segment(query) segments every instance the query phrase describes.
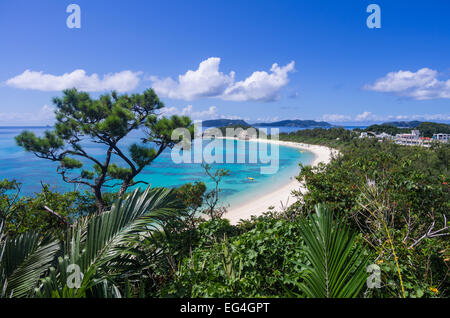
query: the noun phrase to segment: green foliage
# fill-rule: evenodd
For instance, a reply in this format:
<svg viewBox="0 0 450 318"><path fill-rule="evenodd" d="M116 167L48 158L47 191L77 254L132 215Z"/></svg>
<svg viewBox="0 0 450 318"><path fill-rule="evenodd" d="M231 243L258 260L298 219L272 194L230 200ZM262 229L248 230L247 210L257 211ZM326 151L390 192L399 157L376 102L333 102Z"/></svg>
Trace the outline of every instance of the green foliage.
<svg viewBox="0 0 450 318"><path fill-rule="evenodd" d="M206 186L204 182L197 181L193 183L188 183L178 188L178 198L183 201L188 208L193 210L196 212L203 204L203 196L206 190Z"/></svg>
<svg viewBox="0 0 450 318"><path fill-rule="evenodd" d="M44 236L49 235L60 236L66 225L84 214L91 213L96 210L95 201L89 193L83 194L76 191L63 193L51 191L48 185L42 185L42 191L31 196L22 196L20 193L20 184L14 181L3 180L0 184L0 221L4 220L4 228L7 235L11 238L31 230L40 233ZM106 206L110 205L111 195L105 197ZM54 213L48 212L47 208L52 210Z"/></svg>
<svg viewBox="0 0 450 318"><path fill-rule="evenodd" d="M386 133L392 135L394 135L404 133L409 133L411 132L411 128L401 128L388 124L382 124L380 125L376 124L368 127L364 129L355 129L356 131L373 132L377 134Z"/></svg>
<svg viewBox="0 0 450 318"><path fill-rule="evenodd" d="M33 290L37 285L39 279L49 268L60 246L57 240L41 239L40 233L25 233L13 238L7 238L1 241L0 244L3 248L3 253L0 253L0 297L12 297L16 298L30 296Z"/></svg>
<svg viewBox="0 0 450 318"><path fill-rule="evenodd" d="M235 226L230 225L229 219L214 218L206 222L201 222L198 227L198 235L199 239L197 245L197 246L202 247L206 247L210 246L227 238L236 236L241 233L241 230Z"/></svg>
<svg viewBox="0 0 450 318"><path fill-rule="evenodd" d="M18 199L20 191L20 184L14 180L10 181L6 179L2 179L4 180L0 180L0 223L3 223L9 215L14 206Z"/></svg>
<svg viewBox="0 0 450 318"><path fill-rule="evenodd" d="M173 116L170 118L163 117L163 118L157 120L155 116L149 116L146 121L145 126L148 128L147 133L148 137L145 142L152 142L159 146L163 145L168 147L172 147L178 142L172 138L172 135L177 135L177 132L187 132L190 138L189 141L193 138L195 129L194 125L192 125L191 119L186 116Z"/></svg>
<svg viewBox="0 0 450 318"><path fill-rule="evenodd" d="M181 297L290 297L294 295L301 297L309 296L316 297L353 297L359 295L366 279L365 268L367 257L362 254L363 246L356 247L353 234L340 223L331 221L331 212L323 208L319 208L320 215L312 217L311 221L300 219L290 221L270 213L246 222L244 227L233 227L223 221L213 220L200 224L199 229L201 242L180 265L172 283L163 289L163 295ZM327 283L328 278L330 287L327 294ZM322 275L327 264L324 280ZM318 251L319 247L327 250Z"/></svg>
<svg viewBox="0 0 450 318"><path fill-rule="evenodd" d="M64 143L62 139L54 132L48 131L45 132L43 137L37 137L33 132L25 131L16 137L16 141L18 145L23 147L26 151L34 153L39 156L46 156L50 157L55 156L55 153L63 147Z"/></svg>
<svg viewBox="0 0 450 318"><path fill-rule="evenodd" d="M320 165L314 168L308 167L303 167L298 179L305 182L309 191L305 196L305 202L309 207L327 201L332 207L341 211L353 212L359 209L357 198L368 179L375 181L377 185L385 187L390 193L392 201L405 213L410 209L414 210L417 215L426 214L432 205L435 212L442 214L449 209L449 196L448 187L444 184L449 178L449 167L446 163L450 152L449 147L444 145L438 148L430 149L415 147L404 147L388 143L380 143L367 140L358 142L357 146L352 145L342 149L342 155L327 166Z"/></svg>
<svg viewBox="0 0 450 318"><path fill-rule="evenodd" d="M123 274L138 275L142 269L142 265L135 261L141 252L139 248L141 237L147 236L158 229L158 223L170 213L180 207L175 199L174 191L166 189L148 189L143 192L136 190L124 199L120 199L114 203L111 210L95 217L81 219L71 228L69 239L63 251L65 256L59 259L57 268L52 270L49 277L42 280L43 286L37 292L40 297L86 297L96 292L99 284L107 283L108 295L121 296L118 292L120 282L113 281ZM79 288L71 289L67 287L67 267L71 264L78 265L83 275Z"/></svg>
<svg viewBox="0 0 450 318"><path fill-rule="evenodd" d="M285 286L296 288L299 275L306 267L307 262L302 239L299 233L299 222L291 222L269 216L263 216L253 220L252 229L242 234L239 228L234 229L225 222L216 220L209 221L200 226L203 239L201 245L192 251L190 257L185 259L179 268L173 281L163 289L163 296L192 297L265 297L286 295Z"/></svg>
<svg viewBox="0 0 450 318"><path fill-rule="evenodd" d="M203 167L207 175L214 183L214 188L204 194L204 202L206 206L202 212L207 215L212 219L217 218L221 218L226 211L226 207L218 206L219 202L219 198L221 190L219 186L221 181L224 177L229 176L229 170L221 168L222 169L217 169L213 171L211 165L207 164L202 164Z"/></svg>
<svg viewBox="0 0 450 318"><path fill-rule="evenodd" d="M156 158L156 150L153 148L148 148L135 144L134 144L130 146L129 151L132 159L138 166L139 167L143 167L147 165Z"/></svg>
<svg viewBox="0 0 450 318"><path fill-rule="evenodd" d="M64 157L61 161L61 166L67 169L71 169L80 168L84 165L83 164L81 161L68 157Z"/></svg>
<svg viewBox="0 0 450 318"><path fill-rule="evenodd" d="M439 123L427 122L423 122L418 125L416 129L420 130L422 136L425 137L432 137L434 133L435 134L440 133L450 134L450 126L449 124Z"/></svg>
<svg viewBox="0 0 450 318"><path fill-rule="evenodd" d="M332 212L326 207L322 205L317 205L315 215L310 215L309 220L304 220L301 224L301 235L305 241L307 257L311 264L311 268L307 270L304 276L304 282L300 286L301 290L305 293L307 297L320 298L350 298L357 297L360 293L367 279L366 269L367 261L367 257L363 255L363 250L361 246L356 247L355 240L355 234L350 232L347 226L340 222L334 221Z"/></svg>
<svg viewBox="0 0 450 318"><path fill-rule="evenodd" d="M161 222L182 207L177 199L174 190L158 188L148 189L143 192L136 190L124 198L119 198L113 205L111 210L100 215L80 218L65 231L65 239L60 241L43 238L38 232L30 232L11 238L4 235L2 227L0 246L4 251L1 258L0 274L3 296L12 297L31 296L31 292L40 297L121 297L124 287L124 277L143 277L143 271L148 265L148 254L143 247L142 242L161 230ZM76 265L81 271L79 286L71 286L71 269ZM46 277L38 284L39 280L44 273Z"/></svg>
<svg viewBox="0 0 450 318"><path fill-rule="evenodd" d="M132 176L132 170L131 168L121 167L116 164L111 164L108 166L107 175L109 176L113 179L124 180Z"/></svg>
<svg viewBox="0 0 450 318"><path fill-rule="evenodd" d="M404 133L410 133L412 129L415 129L420 131L422 137L431 137L435 134L440 133L450 134L450 125L442 123L422 122L413 128L402 128L389 123L378 125L372 125L364 129L355 129L355 131L375 132L376 134L385 133L393 135Z"/></svg>
<svg viewBox="0 0 450 318"><path fill-rule="evenodd" d="M285 141L289 141L305 143L324 145L333 146L340 146L347 143L352 140L357 138L359 134L353 131L342 128L332 128L328 129L322 128L314 128L316 129L297 130L299 131L288 133L279 133L279 139Z"/></svg>
<svg viewBox="0 0 450 318"><path fill-rule="evenodd" d="M426 233L433 223L436 230L444 227L444 215L448 213L450 206L450 190L448 185L450 178L448 160L450 153L449 145L438 145L430 149L419 147L405 147L385 142L381 143L368 140L362 140L355 143L352 142L341 146L341 155L326 166L310 167L303 167L298 179L305 183L308 192L302 196L303 204L298 203L292 208L305 212L312 206L321 203L327 203L336 215L344 217L353 229L363 233L365 239L371 247L372 257L382 261L385 267L389 266L390 271L383 271L383 289L373 291L373 297L402 297L401 285L397 266L402 274L406 297L417 295L416 290L422 290L424 295L430 295L430 288L439 287L439 294L443 296L449 294L448 273L448 263L442 253L448 245L448 232L442 232L443 236L427 239L411 249L411 245ZM379 214L384 216L375 222L369 213L361 205L372 207L379 206ZM375 186L378 194L369 201L363 197L368 183ZM387 236L388 231L398 259L398 267L392 253L392 249ZM387 224L387 231L380 219Z"/></svg>

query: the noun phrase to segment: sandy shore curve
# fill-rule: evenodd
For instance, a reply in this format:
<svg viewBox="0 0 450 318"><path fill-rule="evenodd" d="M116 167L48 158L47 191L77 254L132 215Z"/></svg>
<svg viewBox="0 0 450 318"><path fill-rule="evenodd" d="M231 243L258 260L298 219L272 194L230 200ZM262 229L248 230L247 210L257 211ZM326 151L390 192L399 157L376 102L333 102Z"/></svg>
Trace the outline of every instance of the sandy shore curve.
<svg viewBox="0 0 450 318"><path fill-rule="evenodd" d="M231 224L237 224L241 220L249 219L253 216L258 216L269 210L269 207L274 207L277 212L281 210L283 206L288 206L295 203L296 199L292 194L293 190L305 191L304 187L295 178L293 175L288 183L276 190L254 198L254 199L238 205L230 207L223 217L228 219ZM314 154L315 158L310 164L311 166L315 166L321 163L327 164L332 158L334 156L338 154L338 150L323 146L276 140L271 140L259 139L257 140L250 140L248 141L276 143L282 146L286 146L308 151Z"/></svg>

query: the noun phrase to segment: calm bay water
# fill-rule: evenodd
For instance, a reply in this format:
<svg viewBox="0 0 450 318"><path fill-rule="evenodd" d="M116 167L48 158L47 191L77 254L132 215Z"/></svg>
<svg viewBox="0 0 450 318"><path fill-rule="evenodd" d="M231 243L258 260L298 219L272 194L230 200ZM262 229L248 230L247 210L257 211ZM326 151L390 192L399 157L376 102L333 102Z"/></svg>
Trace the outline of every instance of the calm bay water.
<svg viewBox="0 0 450 318"><path fill-rule="evenodd" d="M281 146L279 150L279 169L276 174L268 175L260 174L260 167L269 165L265 163L234 163L212 164L214 169L221 168L230 169L230 176L224 178L221 184L222 203L238 204L257 196L275 189L287 182L299 172L299 162L307 164L313 160L314 156L311 152L302 152L297 149ZM51 188L57 191L64 191L73 190L74 186L63 182L60 176L56 172L57 163L35 157L33 154L25 152L15 144L14 137L26 129L34 132L38 135L42 135L45 130L51 128L33 127L0 127L0 178L14 179L22 183L22 194L28 195L41 190L41 182L51 185ZM194 163L175 164L172 160L170 150L166 150L148 167L144 169L136 180L146 181L153 186L177 187L189 182L200 181L206 182L208 187L214 186L206 176L204 171L200 164ZM248 141L235 141L229 144L224 141L221 147L226 151L230 146L234 148L235 158L239 154L244 154L248 158L250 146ZM93 144L84 144L85 149L97 158L102 160L104 153L104 149L101 145ZM134 143L140 141L141 135L134 134L124 139L121 145L123 149ZM118 158L113 161L122 164ZM269 154L272 148L268 145ZM255 178L252 182L248 177Z"/></svg>

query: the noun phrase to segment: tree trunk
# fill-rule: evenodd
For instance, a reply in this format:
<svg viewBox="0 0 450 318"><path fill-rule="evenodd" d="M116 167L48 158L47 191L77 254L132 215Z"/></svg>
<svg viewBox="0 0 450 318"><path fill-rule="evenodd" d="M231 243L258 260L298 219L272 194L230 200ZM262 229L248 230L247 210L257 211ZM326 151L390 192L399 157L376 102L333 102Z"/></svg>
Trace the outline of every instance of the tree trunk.
<svg viewBox="0 0 450 318"><path fill-rule="evenodd" d="M121 188L119 192L119 197L122 197L125 193L129 186L130 180L124 180L121 186Z"/></svg>
<svg viewBox="0 0 450 318"><path fill-rule="evenodd" d="M97 215L98 213L98 215L102 214L105 209L105 205L103 200L102 197L101 188L102 187L98 186L94 188L93 187L95 198L96 198L96 202L98 209Z"/></svg>

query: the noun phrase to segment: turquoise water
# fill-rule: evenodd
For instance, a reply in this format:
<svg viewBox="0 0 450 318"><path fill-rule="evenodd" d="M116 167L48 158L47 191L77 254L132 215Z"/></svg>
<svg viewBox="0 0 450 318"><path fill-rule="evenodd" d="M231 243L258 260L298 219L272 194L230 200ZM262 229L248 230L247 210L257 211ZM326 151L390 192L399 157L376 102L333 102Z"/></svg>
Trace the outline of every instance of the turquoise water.
<svg viewBox="0 0 450 318"><path fill-rule="evenodd" d="M302 152L295 148L280 146L279 151L279 169L276 174L260 174L260 168L269 164L259 162L255 163L230 163L212 164L213 169L224 168L230 170L230 176L224 178L220 185L223 204L238 204L262 194L276 189L298 174L299 170L298 163L308 164L314 159L314 155L308 151ZM22 183L22 194L30 194L41 191L41 182L48 184L56 191L66 191L74 189L74 185L64 183L61 178L56 172L57 163L35 157L33 154L25 152L15 144L14 137L24 130L24 127L0 127L0 178L14 179ZM203 169L199 163L186 163L176 164L172 161L170 150L166 150L150 166L145 168L136 180L142 180L148 182L153 186L176 187L189 182L205 181L208 187L212 187ZM241 140L226 143L225 140L219 148L230 150L232 146L236 157L245 154L245 158L249 159L250 142ZM101 159L104 153L104 149L101 145L93 144L85 144L85 149L96 157ZM142 136L135 134L122 141L121 147L126 147L133 143L138 142ZM46 129L37 127L32 128L26 127L40 136ZM271 146L267 145L268 153L271 154ZM113 162L121 163L119 158ZM248 176L255 179L249 181ZM260 146L257 151L261 151Z"/></svg>

